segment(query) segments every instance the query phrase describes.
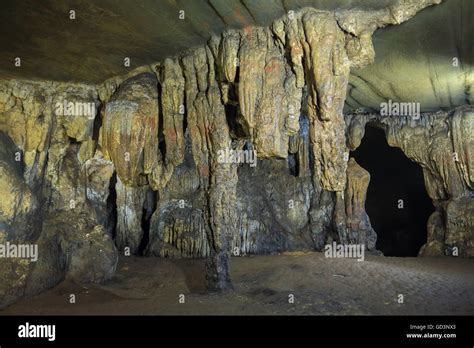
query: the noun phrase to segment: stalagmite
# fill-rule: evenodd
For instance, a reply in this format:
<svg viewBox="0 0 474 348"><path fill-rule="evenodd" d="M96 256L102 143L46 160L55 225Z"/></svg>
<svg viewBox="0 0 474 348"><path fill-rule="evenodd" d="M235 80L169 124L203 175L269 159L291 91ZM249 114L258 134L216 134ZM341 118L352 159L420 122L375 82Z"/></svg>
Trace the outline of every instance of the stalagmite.
<svg viewBox="0 0 474 348"><path fill-rule="evenodd" d="M208 191L207 202L208 208L205 212L205 218L208 223L208 241L210 248L210 253L207 264L207 281L210 289L221 290L232 288L229 272L230 247L236 224L235 193L237 181L237 168L230 163L218 163L218 150L225 150L230 143L230 137L224 107L221 102L221 94L217 84L213 57L209 48L196 50L194 54L183 59L188 110L188 124L192 145L192 152L202 184Z"/></svg>
<svg viewBox="0 0 474 348"><path fill-rule="evenodd" d="M375 231L371 228L370 220L365 210L365 203L367 190L370 179L370 174L365 170L352 158L348 161L347 178L347 184L344 197L346 222L345 238L341 238L341 242L352 244L364 244L368 250L375 250L376 235Z"/></svg>

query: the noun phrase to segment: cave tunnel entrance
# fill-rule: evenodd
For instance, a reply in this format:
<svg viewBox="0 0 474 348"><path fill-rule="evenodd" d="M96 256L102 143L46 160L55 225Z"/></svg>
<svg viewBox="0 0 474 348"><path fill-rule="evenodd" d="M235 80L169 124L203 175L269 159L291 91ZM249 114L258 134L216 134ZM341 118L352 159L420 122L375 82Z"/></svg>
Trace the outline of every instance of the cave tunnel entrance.
<svg viewBox="0 0 474 348"><path fill-rule="evenodd" d="M372 226L377 234L377 241L376 248L383 252L385 256L417 256L422 245L426 243L427 235L426 225L429 217L434 210L432 203L426 191L421 167L407 158L399 148L390 147L387 142L384 131L368 125L365 130L365 135L359 147L350 154L361 166L370 172L371 178L367 193L366 210L370 218Z"/></svg>

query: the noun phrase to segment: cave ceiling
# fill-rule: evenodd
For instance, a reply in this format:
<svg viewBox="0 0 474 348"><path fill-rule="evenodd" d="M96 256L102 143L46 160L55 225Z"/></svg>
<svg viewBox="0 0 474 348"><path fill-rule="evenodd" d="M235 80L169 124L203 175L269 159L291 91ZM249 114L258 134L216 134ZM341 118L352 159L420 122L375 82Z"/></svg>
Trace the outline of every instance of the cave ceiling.
<svg viewBox="0 0 474 348"><path fill-rule="evenodd" d="M132 68L153 63L206 42L212 32L219 33L228 28L238 28L267 25L290 10L309 7L325 10L356 8L375 10L395 4L397 0L204 0L183 1L161 0L120 1L116 0L89 1L77 0L62 1L8 0L3 2L0 17L0 79L18 78L99 83L110 77L126 73ZM445 0L441 4L424 9L412 19L400 25L379 29L373 38L376 55L375 63L362 69L352 71L345 109L378 109L381 102L387 100L420 102L422 111L445 109L473 102L474 66L474 48L472 34L474 30L474 0ZM123 67L124 57L130 57L131 68ZM21 68L14 65L14 57L22 57ZM184 10L184 21L178 18L180 10ZM76 19L70 20L70 10L74 10Z"/></svg>

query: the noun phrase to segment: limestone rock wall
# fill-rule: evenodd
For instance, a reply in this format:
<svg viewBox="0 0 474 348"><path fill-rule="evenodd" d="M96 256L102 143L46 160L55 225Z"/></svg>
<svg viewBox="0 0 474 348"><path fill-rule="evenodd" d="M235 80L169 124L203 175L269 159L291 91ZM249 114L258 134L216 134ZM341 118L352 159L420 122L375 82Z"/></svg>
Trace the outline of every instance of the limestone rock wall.
<svg viewBox="0 0 474 348"><path fill-rule="evenodd" d="M116 269L117 251L111 236L105 232L102 213L103 201L108 192L108 178L112 173L102 169L92 170L94 161L99 162L99 157L95 157L97 143L95 126L96 108L100 103L95 88L90 86L20 81L1 82L0 93L0 161L2 202L0 217L0 238L2 245L37 246L38 250L37 260L13 257L1 258L0 263L0 306L7 305L19 297L36 293L54 285L65 277L80 281L102 282L110 278ZM65 107L70 102L87 104L93 112L78 116L73 108L68 111ZM107 185L100 185L103 180L107 181ZM102 167L110 165L105 162Z"/></svg>

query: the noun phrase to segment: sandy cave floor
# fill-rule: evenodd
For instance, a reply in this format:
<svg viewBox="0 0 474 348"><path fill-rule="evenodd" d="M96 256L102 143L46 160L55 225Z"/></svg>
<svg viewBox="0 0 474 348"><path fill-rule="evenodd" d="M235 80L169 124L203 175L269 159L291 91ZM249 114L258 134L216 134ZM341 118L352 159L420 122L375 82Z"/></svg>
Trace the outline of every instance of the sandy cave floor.
<svg viewBox="0 0 474 348"><path fill-rule="evenodd" d="M440 314L449 315L474 314L474 260L449 257L433 258L398 258L366 255L365 261L359 262L354 259L326 259L323 253L313 252L295 252L264 256L250 256L233 258L231 273L234 281L235 291L223 294L205 292L204 260L174 260L154 258L124 257L120 258L116 276L104 285L80 285L65 281L54 288L34 297L22 300L0 312L4 315L19 314L108 314L112 315L175 314L231 314L334 315L389 315L435 315ZM69 294L76 294L76 304L69 304ZM398 293L404 295L404 304L397 303ZM185 304L179 303L179 294L185 294ZM288 303L289 293L294 295L294 304Z"/></svg>

